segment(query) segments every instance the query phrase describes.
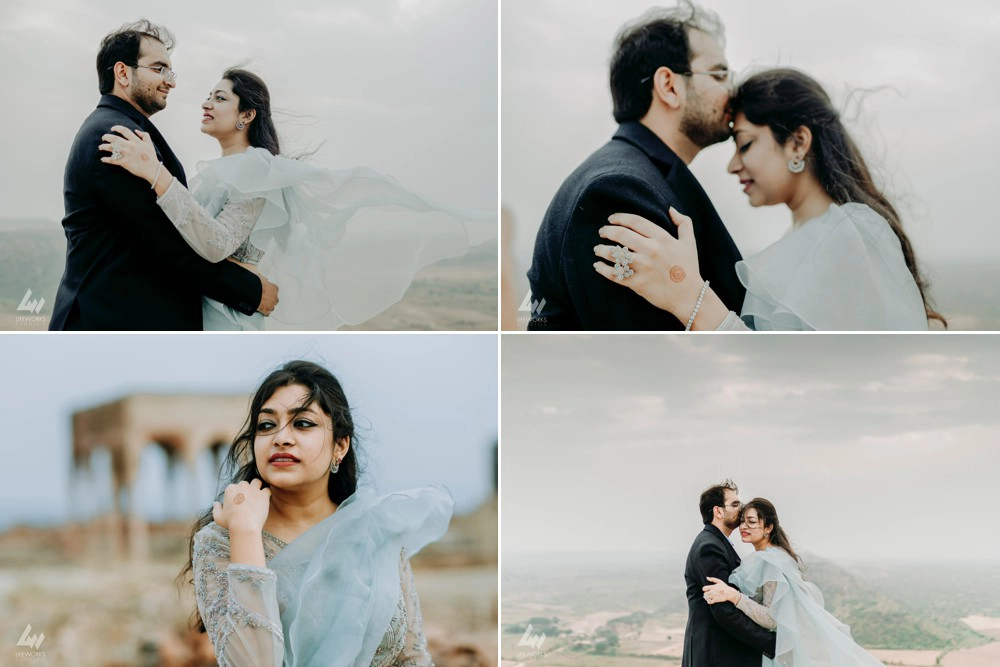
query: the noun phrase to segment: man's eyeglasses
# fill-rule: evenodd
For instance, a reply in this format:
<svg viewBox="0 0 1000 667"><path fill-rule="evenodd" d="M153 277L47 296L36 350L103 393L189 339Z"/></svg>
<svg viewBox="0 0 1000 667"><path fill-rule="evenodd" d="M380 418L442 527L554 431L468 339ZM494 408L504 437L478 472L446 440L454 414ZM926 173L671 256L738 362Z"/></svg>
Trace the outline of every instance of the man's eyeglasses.
<svg viewBox="0 0 1000 667"><path fill-rule="evenodd" d="M137 65L139 64L133 65L127 64L127 66L134 68L143 68L150 69L158 73L165 81L172 82L176 82L177 78L177 73L167 66L159 65L151 66Z"/></svg>
<svg viewBox="0 0 1000 667"><path fill-rule="evenodd" d="M732 503L724 504L723 507L725 507L733 509L739 509L742 505L741 501L736 500L738 501L733 501Z"/></svg>
<svg viewBox="0 0 1000 667"><path fill-rule="evenodd" d="M683 76L692 76L698 74L708 75L721 84L726 85L732 85L735 81L735 71L731 70L715 70L711 71L699 71L677 72L674 73ZM654 76L650 75L640 80L641 85L651 80Z"/></svg>
<svg viewBox="0 0 1000 667"><path fill-rule="evenodd" d="M138 67L150 69L157 72L165 81L176 82L177 77L177 73L170 68L162 65L154 66L148 66L136 65L133 67Z"/></svg>

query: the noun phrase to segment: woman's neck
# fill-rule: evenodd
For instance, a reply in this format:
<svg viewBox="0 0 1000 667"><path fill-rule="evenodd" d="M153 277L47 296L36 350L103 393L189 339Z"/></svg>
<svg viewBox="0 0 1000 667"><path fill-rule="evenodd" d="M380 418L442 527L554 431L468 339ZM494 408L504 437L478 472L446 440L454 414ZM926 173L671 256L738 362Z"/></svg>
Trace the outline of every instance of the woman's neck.
<svg viewBox="0 0 1000 667"><path fill-rule="evenodd" d="M305 491L286 491L270 486L272 492L270 504L269 522L273 519L280 525L299 528L312 526L327 518L336 511L338 505L330 499L325 484L322 489L316 489Z"/></svg>
<svg viewBox="0 0 1000 667"><path fill-rule="evenodd" d="M223 157L234 154L246 152L250 146L249 142L245 133L239 133L223 139L219 139Z"/></svg>
<svg viewBox="0 0 1000 667"><path fill-rule="evenodd" d="M811 173L803 174L803 181L787 204L792 213L793 227L798 228L806 222L823 215L834 201Z"/></svg>
<svg viewBox="0 0 1000 667"><path fill-rule="evenodd" d="M771 546L772 546L770 540L765 538L759 542L753 544L756 551L762 551Z"/></svg>

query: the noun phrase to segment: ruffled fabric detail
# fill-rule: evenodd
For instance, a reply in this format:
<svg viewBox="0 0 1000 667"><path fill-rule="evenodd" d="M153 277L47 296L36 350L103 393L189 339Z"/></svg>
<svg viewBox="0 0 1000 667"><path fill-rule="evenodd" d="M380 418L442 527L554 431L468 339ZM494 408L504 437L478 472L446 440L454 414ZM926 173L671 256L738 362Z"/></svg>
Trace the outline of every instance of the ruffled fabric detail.
<svg viewBox="0 0 1000 667"><path fill-rule="evenodd" d="M927 319L919 290L905 262L899 241L886 220L865 204L850 203L843 205L832 204L824 215L807 222L755 256L737 263L736 272L747 291L741 315L746 324L757 331L770 330L927 330Z"/></svg>

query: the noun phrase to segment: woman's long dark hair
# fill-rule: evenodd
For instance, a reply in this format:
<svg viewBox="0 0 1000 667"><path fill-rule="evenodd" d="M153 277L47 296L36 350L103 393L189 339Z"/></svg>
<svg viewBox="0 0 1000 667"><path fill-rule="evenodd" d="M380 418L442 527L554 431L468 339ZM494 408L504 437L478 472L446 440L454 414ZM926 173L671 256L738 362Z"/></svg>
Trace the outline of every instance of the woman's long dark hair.
<svg viewBox="0 0 1000 667"><path fill-rule="evenodd" d="M778 145L785 145L795 130L805 125L812 134L812 145L805 159L827 194L839 205L854 202L867 205L886 220L899 240L906 264L919 289L927 318L938 320L948 327L945 318L934 310L928 293L929 285L920 273L914 251L895 208L875 183L861 153L845 128L828 95L817 81L796 69L776 68L757 73L743 82L732 102L733 115L741 111L752 124L769 127Z"/></svg>
<svg viewBox="0 0 1000 667"><path fill-rule="evenodd" d="M741 509L740 520L744 520L747 510L754 509L763 529L772 528L770 535L770 543L775 546L784 549L801 567L802 561L792 547L790 540L780 524L776 510L773 504L766 499L757 497L744 504Z"/></svg>
<svg viewBox="0 0 1000 667"><path fill-rule="evenodd" d="M222 78L231 82L234 94L239 97L239 112L253 110L257 113L250 123L248 130L248 139L251 146L265 149L274 155L279 155L280 147L277 132L272 119L270 95L267 86L259 76L249 71L236 66L228 69L223 73Z"/></svg>
<svg viewBox="0 0 1000 667"><path fill-rule="evenodd" d="M334 375L321 365L309 361L296 360L287 363L267 376L253 396L248 416L241 432L234 440L228 452L220 474L221 489L216 498L221 503L227 485L262 478L255 461L254 448L257 421L262 407L278 389L292 385L301 385L309 391L302 406L315 404L332 419L334 443L349 437L350 445L337 473L329 475L328 492L331 501L339 505L356 491L359 473L355 428L349 405L341 384ZM189 535L189 559L177 578L180 585L193 583L193 562L194 536L214 519L211 507L199 516ZM192 621L199 631L205 632L205 626L196 608Z"/></svg>

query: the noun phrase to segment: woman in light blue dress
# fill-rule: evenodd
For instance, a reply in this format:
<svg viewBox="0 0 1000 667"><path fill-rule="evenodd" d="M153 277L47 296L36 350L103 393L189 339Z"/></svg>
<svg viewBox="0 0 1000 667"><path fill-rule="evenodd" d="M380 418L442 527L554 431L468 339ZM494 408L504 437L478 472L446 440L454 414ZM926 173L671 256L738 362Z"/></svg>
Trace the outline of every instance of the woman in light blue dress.
<svg viewBox="0 0 1000 667"><path fill-rule="evenodd" d="M693 330L927 330L929 320L946 321L931 305L927 285L897 210L873 180L868 166L821 85L806 74L792 69L772 69L755 74L742 83L732 101L735 150L728 171L738 177L751 206L786 205L792 214L792 227L784 237L754 256L737 263L736 272L747 293L740 313L730 312L699 273L698 252L694 229L698 222L675 210L668 212L677 229L677 238L647 219L625 212L614 214L598 234L617 246L602 243L595 247L596 271L641 295L655 306L668 311Z"/></svg>
<svg viewBox="0 0 1000 667"><path fill-rule="evenodd" d="M780 523L773 504L762 498L755 498L742 507L739 530L743 541L754 546L755 552L743 559L739 567L731 573L728 584L716 578L709 578L712 583L703 588L705 600L710 604L731 602L754 622L777 633L774 660L763 656L762 667L819 667L848 666L854 667L879 666L884 665L852 640L849 628L825 610L822 594L816 586L802 578L801 563Z"/></svg>
<svg viewBox="0 0 1000 667"><path fill-rule="evenodd" d="M192 574L199 622L212 641L220 667L432 667L408 558L446 532L453 510L452 496L443 489L428 487L382 495L358 485L358 467L350 407L339 381L323 367L306 361L291 361L269 375L255 392L244 429L235 440L227 458L228 486L211 508L202 515L191 532L190 559L182 575Z"/></svg>
<svg viewBox="0 0 1000 667"><path fill-rule="evenodd" d="M395 179L366 168L329 170L282 156L277 132L272 119L269 89L260 77L244 69L229 68L202 105L201 131L219 141L223 157L199 163L189 191L160 164L149 136L116 126L99 148L112 154L101 160L119 166L152 184L160 207L191 247L208 262L234 261L267 277L279 287L279 303L268 319L258 312L250 317L211 299L204 299L203 314L205 330L311 329L333 330L345 325L362 323L400 301L417 270L442 259L462 255L470 248L497 236L496 214L460 210L435 203L401 186Z"/></svg>

